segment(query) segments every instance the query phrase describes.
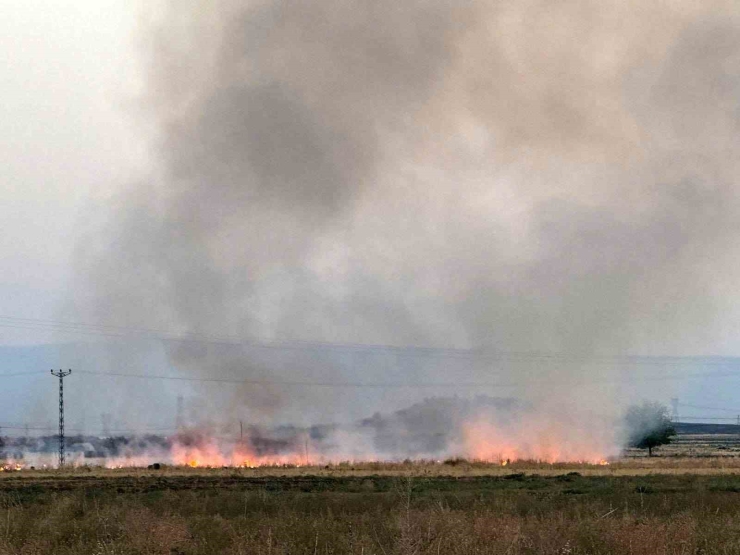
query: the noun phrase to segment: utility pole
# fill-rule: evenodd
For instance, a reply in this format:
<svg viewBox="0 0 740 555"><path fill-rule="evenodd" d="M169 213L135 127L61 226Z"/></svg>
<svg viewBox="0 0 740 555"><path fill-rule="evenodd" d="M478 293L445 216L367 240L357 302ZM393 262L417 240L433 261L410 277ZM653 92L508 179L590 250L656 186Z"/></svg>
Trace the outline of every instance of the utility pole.
<svg viewBox="0 0 740 555"><path fill-rule="evenodd" d="M63 468L65 464L65 447L64 424L64 412L63 389L63 378L71 374L72 370L70 369L66 372L60 369L58 372L51 370L52 375L59 378L59 469Z"/></svg>

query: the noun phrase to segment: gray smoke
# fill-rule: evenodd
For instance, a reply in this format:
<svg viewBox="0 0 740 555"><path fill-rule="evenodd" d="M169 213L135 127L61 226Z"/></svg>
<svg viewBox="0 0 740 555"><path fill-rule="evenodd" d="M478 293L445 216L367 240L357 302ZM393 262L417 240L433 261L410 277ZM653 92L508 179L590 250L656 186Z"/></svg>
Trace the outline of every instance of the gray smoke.
<svg viewBox="0 0 740 555"><path fill-rule="evenodd" d="M84 279L75 303L88 320L222 337L468 348L499 352L579 354L702 354L727 350L728 326L739 314L728 297L736 281L740 210L736 189L740 84L740 9L735 2L683 0L671 3L631 0L503 1L222 0L207 2L161 2L145 26L146 111L156 130L156 171L114 200L96 232L79 249ZM185 342L168 345L172 363L185 373L265 379L290 377L307 381L516 381L512 393L560 411L579 405L609 410L615 398L634 390L590 386L621 375L619 368L572 361L503 364L484 359L460 362L375 355L366 358L285 353L265 357L237 346ZM412 389L388 392L249 386L225 392L205 388L203 418L243 413L254 419L318 419L366 416L385 406L398 408L425 395Z"/></svg>

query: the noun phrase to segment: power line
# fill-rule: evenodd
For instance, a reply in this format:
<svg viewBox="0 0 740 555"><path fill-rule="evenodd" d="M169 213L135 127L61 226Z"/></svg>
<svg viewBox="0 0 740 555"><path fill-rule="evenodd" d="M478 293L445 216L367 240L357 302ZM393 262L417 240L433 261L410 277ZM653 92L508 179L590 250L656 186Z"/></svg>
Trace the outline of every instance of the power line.
<svg viewBox="0 0 740 555"><path fill-rule="evenodd" d="M383 383L345 382L316 382L288 380L243 379L233 378L211 378L161 375L133 374L113 372L87 371L82 370L78 372L95 375L121 377L139 379L163 380L235 384L268 385L276 385L310 387L363 388L393 388L446 387L456 386L463 387L481 387L488 386L505 387L507 384L457 383L409 383L387 382Z"/></svg>
<svg viewBox="0 0 740 555"><path fill-rule="evenodd" d="M628 382L632 383L648 381L668 381L686 379L704 379L714 377L723 377L740 376L740 372L715 372L657 376L642 376L636 379L627 380L618 378L594 380L573 379L575 380L559 379L547 380L542 378L535 380L503 382L423 382L411 383L389 382L317 382L293 380L244 379L238 378L175 376L147 374L135 374L86 370L78 370L78 372L93 375L120 377L136 379L161 380L214 383L307 387L349 388L512 388L531 385L532 383L545 384L549 383L581 385L591 385L618 384Z"/></svg>
<svg viewBox="0 0 740 555"><path fill-rule="evenodd" d="M697 420L718 421L728 421L735 422L737 417L707 417L693 416L689 416L683 418L680 424L692 423L686 421L691 420Z"/></svg>
<svg viewBox="0 0 740 555"><path fill-rule="evenodd" d="M453 387L511 387L513 384L454 383L410 383L406 384L394 382L381 383L345 382L315 382L287 380L242 379L234 378L208 378L177 376L132 374L112 372L80 371L81 373L139 379L215 383L261 385L274 385L308 387L353 388L416 388Z"/></svg>
<svg viewBox="0 0 740 555"><path fill-rule="evenodd" d="M735 414L740 414L740 409L736 409L717 407L698 405L694 405L690 404L680 403L680 407L681 406L689 408L693 408L703 410L709 410L727 412L731 412Z"/></svg>
<svg viewBox="0 0 740 555"><path fill-rule="evenodd" d="M389 382L315 382L299 380L280 380L215 377L211 378L205 377L179 376L148 374L136 374L87 370L80 370L76 372L93 375L141 379L215 383L314 387L359 388L465 388L487 387L511 388L535 384L549 383L595 385L645 382L650 381L665 381L730 377L740 376L740 371L686 373L654 376L641 376L634 378L618 378L587 380L583 379L551 379L538 378L526 381L494 382L423 382L411 383ZM703 406L680 403L683 407L739 413L740 409L732 409ZM42 374L38 370L0 374L0 378Z"/></svg>
<svg viewBox="0 0 740 555"><path fill-rule="evenodd" d="M39 371L25 371L21 372L5 373L0 374L0 378L11 377L19 376L32 375L45 374L45 372Z"/></svg>
<svg viewBox="0 0 740 555"><path fill-rule="evenodd" d="M147 374L136 374L87 370L77 370L78 373L94 375L138 379L214 383L264 385L306 387L354 388L475 388L479 387L496 388L512 388L530 385L535 382L539 384L548 383L592 385L634 383L649 381L669 381L687 379L702 379L740 376L740 371L690 373L654 376L641 376L629 379L617 378L588 380L582 379L555 379L549 380L541 378L524 381L494 382L423 382L411 383L389 382L315 382L300 380L280 380L215 377L202 377ZM738 409L719 408L681 403L684 407L708 410L717 410L738 413ZM39 374L39 371L29 371L0 374L0 378Z"/></svg>
<svg viewBox="0 0 740 555"><path fill-rule="evenodd" d="M154 427L152 428L140 428L118 429L113 429L107 430L113 433L138 433L161 432L172 432L177 431L171 427ZM0 424L0 428L3 430L18 430L41 431L55 431L59 428L50 426L38 426L10 425ZM65 427L65 432L74 432L83 434L97 432L93 429L79 428L73 428Z"/></svg>
<svg viewBox="0 0 740 555"><path fill-rule="evenodd" d="M703 366L740 367L740 357L687 356L596 355L584 353L510 352L493 351L489 349L469 349L400 345L319 342L315 341L273 341L189 332L182 333L170 330L55 320L44 320L0 315L0 327L4 327L124 338L128 337L158 339L168 341L223 344L261 349L312 351L361 352L430 358L455 358L515 362L535 362L580 363L594 365L637 366L681 366L694 365Z"/></svg>
<svg viewBox="0 0 740 555"><path fill-rule="evenodd" d="M529 385L535 381L539 383L548 383L548 380L540 378L535 380L507 382L424 382L410 383L388 382L316 382L297 380L276 380L215 377L211 378L205 377L178 376L147 374L134 374L118 372L108 372L88 370L77 370L78 373L94 375L140 379L215 383L314 387L357 388L467 388L486 387L511 388ZM654 381L668 381L686 379L699 379L740 376L740 371L691 373L655 376L642 376L631 379L623 379L617 378L594 380L573 379L575 380L554 379L549 381L553 383L595 385L615 383ZM684 407L724 411L736 413L740 410L693 405L681 403ZM0 374L0 378L41 374L38 370Z"/></svg>

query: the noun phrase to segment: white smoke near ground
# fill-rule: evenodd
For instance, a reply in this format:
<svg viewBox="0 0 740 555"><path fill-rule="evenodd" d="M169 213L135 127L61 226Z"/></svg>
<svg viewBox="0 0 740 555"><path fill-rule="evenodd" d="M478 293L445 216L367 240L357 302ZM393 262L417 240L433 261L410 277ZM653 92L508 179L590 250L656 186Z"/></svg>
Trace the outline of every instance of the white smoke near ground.
<svg viewBox="0 0 740 555"><path fill-rule="evenodd" d="M167 344L171 364L188 376L229 376L261 381L449 383L460 382L514 383L507 393L533 405L538 413L519 425L492 429L489 419L472 419L458 441L475 443L481 457L505 448L524 457L577 458L596 439L606 455L619 443L619 430L611 425L635 388L615 385L625 370L618 364L594 364L593 356L626 354L704 354L723 349L738 314L730 295L736 282L740 208L737 194L740 73L740 7L734 2L589 0L543 1L291 1L183 0L154 3L141 35L148 87L143 105L155 129L156 171L115 198L79 251L80 278L73 302L78 316L89 321L247 340L434 347L529 355L516 362L486 358L434 359L373 351L366 357L293 351L264 356L243 346L194 341ZM264 384L200 389L200 420L257 423L351 421L381 408L397 409L425 397L427 390L301 388ZM560 359L535 356L555 352Z"/></svg>
<svg viewBox="0 0 740 555"><path fill-rule="evenodd" d="M518 460L536 460L541 462L576 461L593 464L606 462L605 456L617 454L608 438L592 435L596 428L573 420L567 430L554 422L544 422L538 409L514 399L477 396L471 399L451 397L429 399L392 413L374 415L350 424L315 425L310 427L249 425L236 432L227 425L202 424L182 428L170 435L148 434L106 436L70 435L67 439L67 464L75 466L139 467L168 465L200 467L222 467L295 466L337 464L349 462L421 460L443 462L464 459L502 463ZM55 436L34 437L7 438L0 445L0 469L14 470L17 464L20 468L54 466L58 444ZM564 430L572 431L569 439Z"/></svg>

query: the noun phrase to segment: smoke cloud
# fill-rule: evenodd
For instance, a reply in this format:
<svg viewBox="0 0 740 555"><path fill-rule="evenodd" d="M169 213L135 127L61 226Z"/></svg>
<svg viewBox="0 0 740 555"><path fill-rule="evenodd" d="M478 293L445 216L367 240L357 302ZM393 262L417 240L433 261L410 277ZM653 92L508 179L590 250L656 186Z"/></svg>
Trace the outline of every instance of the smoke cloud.
<svg viewBox="0 0 740 555"><path fill-rule="evenodd" d="M147 76L146 115L156 130L153 174L116 197L80 250L81 275L74 305L89 320L193 334L275 341L428 346L533 355L514 363L481 358L444 359L371 351L367 356L301 351L263 353L243 347L194 342L168 343L171 364L189 375L328 382L514 382L506 392L539 406L549 429L560 420L589 438L587 410L615 411L634 390L604 384L621 376L623 368L587 362L590 356L631 353L680 355L726 351L739 314L729 298L736 284L740 209L737 193L740 79L740 9L735 2L588 0L545 1L217 0L206 3L187 0L156 3L144 26L142 49ZM383 408L396 409L429 394L426 389L375 390L245 385L225 390L203 386L202 417L260 421L355 419ZM558 361L533 357L537 353L560 353Z"/></svg>

